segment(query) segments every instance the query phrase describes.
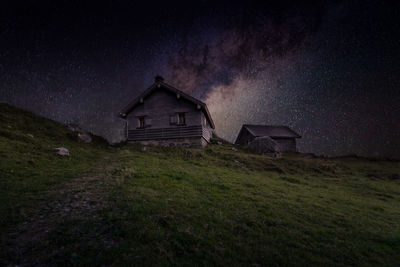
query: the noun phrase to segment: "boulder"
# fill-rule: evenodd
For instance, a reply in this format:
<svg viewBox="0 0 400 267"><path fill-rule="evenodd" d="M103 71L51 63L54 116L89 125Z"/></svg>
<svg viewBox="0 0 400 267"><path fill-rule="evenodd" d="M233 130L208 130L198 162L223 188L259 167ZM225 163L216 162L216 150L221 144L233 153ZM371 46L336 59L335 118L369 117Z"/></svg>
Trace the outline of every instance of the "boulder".
<svg viewBox="0 0 400 267"><path fill-rule="evenodd" d="M70 156L69 150L66 148L62 147L59 147L54 149L55 150L57 155L64 156Z"/></svg>
<svg viewBox="0 0 400 267"><path fill-rule="evenodd" d="M256 153L263 154L267 154L272 153L279 152L279 148L277 142L270 138L271 137L264 136L262 137L257 137L247 145L253 151Z"/></svg>
<svg viewBox="0 0 400 267"><path fill-rule="evenodd" d="M73 132L80 132L82 131L80 127L79 128L78 124L71 124L73 123L67 125L68 129L72 131Z"/></svg>
<svg viewBox="0 0 400 267"><path fill-rule="evenodd" d="M91 143L92 139L90 135L88 133L84 132L79 132L81 133L77 133L79 134L77 135L79 139L80 140L86 143Z"/></svg>
<svg viewBox="0 0 400 267"><path fill-rule="evenodd" d="M76 140L85 142L86 143L90 143L92 142L92 138L90 134L87 132L83 130L76 124L68 124L67 126L70 131L72 131L72 134L70 134L71 137Z"/></svg>

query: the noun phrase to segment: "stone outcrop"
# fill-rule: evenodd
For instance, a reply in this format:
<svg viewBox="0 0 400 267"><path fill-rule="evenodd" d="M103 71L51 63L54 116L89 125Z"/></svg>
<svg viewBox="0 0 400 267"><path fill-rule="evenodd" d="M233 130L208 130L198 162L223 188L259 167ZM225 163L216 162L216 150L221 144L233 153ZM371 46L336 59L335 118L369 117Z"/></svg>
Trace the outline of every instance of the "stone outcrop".
<svg viewBox="0 0 400 267"><path fill-rule="evenodd" d="M59 147L54 149L55 150L57 155L64 156L70 156L69 150L66 148L62 147Z"/></svg>
<svg viewBox="0 0 400 267"><path fill-rule="evenodd" d="M90 143L92 142L92 138L90 134L87 132L81 129L78 125L74 124L68 124L67 127L73 132L72 137L78 139L76 140L81 141L86 143Z"/></svg>

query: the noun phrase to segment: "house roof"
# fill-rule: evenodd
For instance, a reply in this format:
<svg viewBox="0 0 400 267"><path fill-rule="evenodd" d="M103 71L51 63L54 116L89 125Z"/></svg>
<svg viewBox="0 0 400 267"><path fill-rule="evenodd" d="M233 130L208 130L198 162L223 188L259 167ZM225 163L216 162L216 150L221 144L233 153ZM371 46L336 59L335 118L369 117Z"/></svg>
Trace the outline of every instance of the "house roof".
<svg viewBox="0 0 400 267"><path fill-rule="evenodd" d="M203 102L187 94L164 82L163 78L160 76L155 76L155 82L131 102L120 111L119 117L124 118L137 106L142 103L142 100L149 95L155 90L159 88L165 89L175 94L179 94L180 96L197 105L199 105L210 125L214 130L215 126L206 104Z"/></svg>
<svg viewBox="0 0 400 267"><path fill-rule="evenodd" d="M256 137L264 136L268 136L274 138L301 138L301 136L287 126L283 126L263 125L252 125L246 124L242 126L242 127L247 129L250 133Z"/></svg>

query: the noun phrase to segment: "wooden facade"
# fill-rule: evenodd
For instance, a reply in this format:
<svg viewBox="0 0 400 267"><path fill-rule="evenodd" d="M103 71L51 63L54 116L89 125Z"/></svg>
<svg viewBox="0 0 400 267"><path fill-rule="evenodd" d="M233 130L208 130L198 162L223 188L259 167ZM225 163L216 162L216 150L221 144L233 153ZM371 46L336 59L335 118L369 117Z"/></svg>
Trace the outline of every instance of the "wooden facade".
<svg viewBox="0 0 400 267"><path fill-rule="evenodd" d="M162 78L158 76L153 84L120 112L119 116L126 120L127 129L126 138L128 141L146 144L179 145L192 146L205 146L210 140L214 125L205 103L202 102L165 83Z"/></svg>

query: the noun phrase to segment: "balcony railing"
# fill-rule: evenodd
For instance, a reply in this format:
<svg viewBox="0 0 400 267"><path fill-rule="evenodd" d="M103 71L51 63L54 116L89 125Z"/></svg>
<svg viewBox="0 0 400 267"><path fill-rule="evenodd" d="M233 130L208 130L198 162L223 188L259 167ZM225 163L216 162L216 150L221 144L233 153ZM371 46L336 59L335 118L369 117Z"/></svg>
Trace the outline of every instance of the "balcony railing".
<svg viewBox="0 0 400 267"><path fill-rule="evenodd" d="M199 137L203 135L203 130L201 125L196 126L182 126L166 128L150 128L131 130L128 131L128 140L136 141L137 140L148 140L157 139L176 138L195 137Z"/></svg>

